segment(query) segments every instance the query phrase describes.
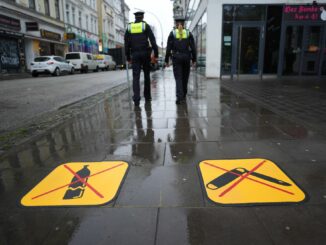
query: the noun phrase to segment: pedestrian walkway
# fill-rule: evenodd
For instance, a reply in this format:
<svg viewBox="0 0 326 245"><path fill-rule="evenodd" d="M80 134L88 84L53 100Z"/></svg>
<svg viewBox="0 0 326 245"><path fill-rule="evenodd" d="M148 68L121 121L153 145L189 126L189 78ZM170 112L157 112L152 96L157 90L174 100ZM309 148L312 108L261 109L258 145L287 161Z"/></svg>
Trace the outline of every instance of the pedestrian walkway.
<svg viewBox="0 0 326 245"><path fill-rule="evenodd" d="M31 76L31 74L26 72L21 72L19 73L0 73L0 82L3 81L18 79L30 78Z"/></svg>
<svg viewBox="0 0 326 245"><path fill-rule="evenodd" d="M258 83L253 83L248 86L244 83L206 79L196 74L191 74L186 104L175 105L175 85L172 71L159 72L152 74L152 103L145 103L143 97L139 108L133 106L130 89L125 90L94 106L85 108L83 112L45 135L12 150L1 157L0 170L0 244L183 244L326 244L326 214L326 136L323 130L323 111L320 107L316 113L317 121L308 121L311 117L302 118L297 112L305 101L306 93L300 87L287 88L287 93L293 95L294 101L286 103L279 97L275 101L273 94L280 95L284 88L265 89ZM239 206L221 206L207 200L197 164L205 160L238 159L262 159L271 160L303 189L308 198L304 203L287 205L280 204ZM40 207L28 208L20 205L20 199L56 167L64 163L112 161L113 160L127 161L130 167L115 201L100 207ZM314 96L315 105L325 105L326 96ZM254 171L246 169L249 174Z"/></svg>

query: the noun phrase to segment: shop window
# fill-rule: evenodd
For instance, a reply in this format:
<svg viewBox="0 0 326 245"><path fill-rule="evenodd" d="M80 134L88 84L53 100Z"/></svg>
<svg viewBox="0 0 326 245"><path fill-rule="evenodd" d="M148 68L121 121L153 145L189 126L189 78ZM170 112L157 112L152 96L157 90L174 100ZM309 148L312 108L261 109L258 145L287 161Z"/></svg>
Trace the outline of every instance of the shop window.
<svg viewBox="0 0 326 245"><path fill-rule="evenodd" d="M301 62L302 43L303 35L303 26L288 26L286 30L285 47L284 55L284 59L283 74L286 75L299 75Z"/></svg>
<svg viewBox="0 0 326 245"><path fill-rule="evenodd" d="M321 32L322 34L321 26L307 26L306 37L303 39L306 39L304 48L302 74L305 75L318 75L319 67L319 62L321 51L321 42L322 44L321 36L322 38Z"/></svg>
<svg viewBox="0 0 326 245"><path fill-rule="evenodd" d="M321 30L320 26L310 26L312 27L307 27L309 28L308 33L308 45L306 50L305 51L305 52L314 53L318 52L320 48L320 36Z"/></svg>
<svg viewBox="0 0 326 245"><path fill-rule="evenodd" d="M235 21L260 21L265 20L265 18L266 6L262 5L237 5L233 8L235 8Z"/></svg>
<svg viewBox="0 0 326 245"><path fill-rule="evenodd" d="M264 74L277 74L277 69L279 57L280 39L281 32L282 14L282 6L268 6L267 12L266 31L266 37L264 53Z"/></svg>
<svg viewBox="0 0 326 245"><path fill-rule="evenodd" d="M324 42L323 55L322 53L323 57L322 70L322 75L326 75L326 34L325 32ZM326 32L326 28L324 28L325 30Z"/></svg>
<svg viewBox="0 0 326 245"><path fill-rule="evenodd" d="M223 21L233 21L233 12L234 10L233 5L224 5L223 8Z"/></svg>
<svg viewBox="0 0 326 245"><path fill-rule="evenodd" d="M231 68L232 48L232 33L233 27L232 23L224 23L223 26L222 45L222 64L221 71L222 69L222 74L230 74L231 72Z"/></svg>

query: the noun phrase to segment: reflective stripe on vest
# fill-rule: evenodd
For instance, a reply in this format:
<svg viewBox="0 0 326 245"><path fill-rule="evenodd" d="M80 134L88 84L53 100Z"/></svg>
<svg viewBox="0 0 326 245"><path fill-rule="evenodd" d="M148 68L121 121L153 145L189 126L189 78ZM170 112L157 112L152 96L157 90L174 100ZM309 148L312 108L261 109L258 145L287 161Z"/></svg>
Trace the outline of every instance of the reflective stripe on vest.
<svg viewBox="0 0 326 245"><path fill-rule="evenodd" d="M132 34L136 34L143 33L145 31L146 25L144 22L141 22L137 23L130 23L128 26L128 31Z"/></svg>
<svg viewBox="0 0 326 245"><path fill-rule="evenodd" d="M187 39L189 36L189 30L183 29L182 34L182 36L180 36L180 34L178 30L176 29L174 29L173 32L174 37L177 39Z"/></svg>

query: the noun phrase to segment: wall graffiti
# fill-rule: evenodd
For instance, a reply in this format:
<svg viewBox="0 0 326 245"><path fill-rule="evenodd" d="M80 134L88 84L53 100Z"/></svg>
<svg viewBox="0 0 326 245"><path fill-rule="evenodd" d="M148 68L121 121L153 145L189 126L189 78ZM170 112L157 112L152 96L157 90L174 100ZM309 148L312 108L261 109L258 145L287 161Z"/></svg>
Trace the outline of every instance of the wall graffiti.
<svg viewBox="0 0 326 245"><path fill-rule="evenodd" d="M0 64L2 69L12 69L19 68L20 63L18 45L17 40L13 39L2 39L0 43Z"/></svg>

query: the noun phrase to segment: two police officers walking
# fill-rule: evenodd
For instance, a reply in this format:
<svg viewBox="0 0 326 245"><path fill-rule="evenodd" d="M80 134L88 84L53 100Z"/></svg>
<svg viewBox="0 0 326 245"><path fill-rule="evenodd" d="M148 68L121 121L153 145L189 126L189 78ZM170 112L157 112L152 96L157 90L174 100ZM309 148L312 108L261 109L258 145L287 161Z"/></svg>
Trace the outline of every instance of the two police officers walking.
<svg viewBox="0 0 326 245"><path fill-rule="evenodd" d="M144 72L144 95L146 102L151 101L150 68L151 52L154 51L155 62L157 61L158 55L158 49L154 35L149 25L143 21L144 13L140 11L135 13L135 22L129 23L125 35L125 51L128 62L132 64L133 76L133 97L134 105L138 108L140 101L140 73L142 68ZM176 83L176 104L180 104L185 100L187 93L187 89L190 71L190 62L191 60L194 67L196 63L196 49L193 36L190 31L184 28L185 19L176 19L176 27L170 34L168 38L165 60L165 63L168 68L169 64L169 60L172 55L173 70ZM150 48L148 40L150 41L151 46Z"/></svg>
<svg viewBox="0 0 326 245"><path fill-rule="evenodd" d="M144 97L147 102L152 100L151 95L150 70L151 54L153 49L156 61L158 57L158 49L154 35L150 27L147 23L143 21L144 16L144 12L140 11L135 13L135 22L129 23L125 35L125 51L127 60L129 64L132 64L133 78L133 100L135 106L139 106L140 100L141 99L140 92L140 75L142 68L144 72ZM150 48L148 40L150 41L151 46Z"/></svg>

